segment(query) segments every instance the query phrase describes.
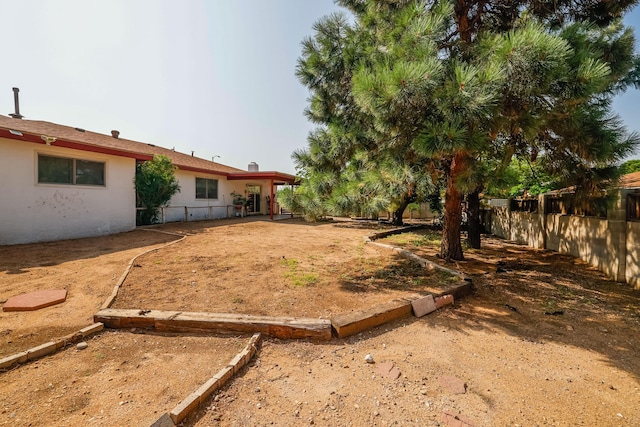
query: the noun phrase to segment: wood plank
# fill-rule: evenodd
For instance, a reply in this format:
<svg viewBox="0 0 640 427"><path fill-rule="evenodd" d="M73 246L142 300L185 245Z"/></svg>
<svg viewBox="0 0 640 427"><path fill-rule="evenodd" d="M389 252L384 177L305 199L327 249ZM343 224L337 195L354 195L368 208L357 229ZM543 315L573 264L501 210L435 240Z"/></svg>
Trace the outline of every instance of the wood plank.
<svg viewBox="0 0 640 427"><path fill-rule="evenodd" d="M474 290L474 286L472 280L469 278L465 278L465 279L457 282L453 285L446 289L438 293L434 293L434 297L443 296L449 294L453 296L457 300L472 294Z"/></svg>
<svg viewBox="0 0 640 427"><path fill-rule="evenodd" d="M103 323L105 327L117 329L128 328L153 328L157 319L168 319L181 313L177 311L143 310L135 309L103 309L94 315L94 322L99 322Z"/></svg>
<svg viewBox="0 0 640 427"><path fill-rule="evenodd" d="M347 337L397 319L412 316L412 306L410 300L398 299L386 303L375 306L365 310L350 312L345 314L334 316L331 321L334 328L339 338Z"/></svg>
<svg viewBox="0 0 640 427"><path fill-rule="evenodd" d="M171 418L176 425L180 423L188 414L195 410L199 406L200 402L200 396L194 392L182 401L174 408L170 412L169 414Z"/></svg>
<svg viewBox="0 0 640 427"><path fill-rule="evenodd" d="M164 332L216 333L223 334L252 333L259 332L269 336L284 339L294 339L307 338L317 340L331 340L331 322L327 319L319 319L259 316L236 314L200 312L181 312L152 310L148 311L115 309L105 309L98 312L94 317L95 322L103 322L106 327L115 328L149 328Z"/></svg>

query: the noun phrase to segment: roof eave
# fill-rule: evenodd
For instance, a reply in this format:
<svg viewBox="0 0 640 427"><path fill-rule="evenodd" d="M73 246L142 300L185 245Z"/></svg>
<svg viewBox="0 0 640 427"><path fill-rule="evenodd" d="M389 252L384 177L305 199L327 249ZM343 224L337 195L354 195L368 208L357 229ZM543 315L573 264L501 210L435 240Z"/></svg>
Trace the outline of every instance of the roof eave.
<svg viewBox="0 0 640 427"><path fill-rule="evenodd" d="M299 179L295 176L288 174L280 172L274 171L260 171L256 172L232 172L227 175L227 180L246 180L257 179L255 180L271 179L281 182L283 184L299 184Z"/></svg>
<svg viewBox="0 0 640 427"><path fill-rule="evenodd" d="M139 160L149 160L153 159L153 155L105 147L98 146L86 143L77 142L62 138L56 138L54 142L48 144L42 139L41 135L31 133L23 131L19 131L21 135L16 135L10 132L10 130L2 128L0 131L0 137L15 140L28 142L43 145L49 145L57 147L68 148L81 151L85 151L124 157L133 158Z"/></svg>

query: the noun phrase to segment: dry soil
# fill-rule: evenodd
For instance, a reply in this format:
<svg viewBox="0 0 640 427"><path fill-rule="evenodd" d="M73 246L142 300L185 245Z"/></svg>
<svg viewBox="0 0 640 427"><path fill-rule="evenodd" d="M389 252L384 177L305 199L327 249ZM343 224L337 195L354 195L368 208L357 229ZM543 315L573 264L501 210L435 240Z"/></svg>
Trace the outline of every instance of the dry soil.
<svg viewBox="0 0 640 427"><path fill-rule="evenodd" d="M525 426L539 425L640 426L640 366L638 337L640 297L626 285L615 283L582 262L565 255L536 250L488 237L482 250L467 250L467 260L446 266L459 269L474 278L475 294L429 316L398 321L349 338L326 343L294 342L266 339L257 357L183 424L191 426L307 426L438 425ZM364 236L382 227L375 223L338 221L310 224L297 220L272 222L253 218L241 220L175 224L100 238L0 247L0 299L39 289L68 289L67 302L34 312L0 312L0 358L86 327L132 260L137 255L114 306L128 308L247 313L280 316L330 317L334 314L360 309L398 296L422 294L444 288L452 278L420 268L384 249L363 243ZM90 339L84 351L72 346L56 354L0 374L0 425L22 426L149 425L221 369L248 342L249 336L229 337L161 335L140 330L106 331ZM412 232L383 240L439 262L431 233ZM365 355L371 354L375 363L365 363ZM183 241L163 246L185 236Z"/></svg>

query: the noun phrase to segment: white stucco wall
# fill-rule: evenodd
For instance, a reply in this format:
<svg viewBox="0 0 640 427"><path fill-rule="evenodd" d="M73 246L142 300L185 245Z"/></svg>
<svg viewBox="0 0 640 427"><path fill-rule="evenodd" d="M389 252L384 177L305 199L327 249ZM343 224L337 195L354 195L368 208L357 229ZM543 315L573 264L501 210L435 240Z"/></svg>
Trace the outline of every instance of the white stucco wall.
<svg viewBox="0 0 640 427"><path fill-rule="evenodd" d="M250 181L227 181L226 177L218 175L177 170L176 177L180 186L180 192L174 195L170 201L168 207L164 208L164 222L186 221L193 221L224 218L234 215L233 199L232 192L245 195L246 185L249 184L261 186L261 198L260 209L261 213L267 213L266 197L269 193L270 182ZM196 199L195 194L195 178L218 179L218 199Z"/></svg>
<svg viewBox="0 0 640 427"><path fill-rule="evenodd" d="M62 148L0 138L0 245L26 243L88 237L129 231L135 228L135 193L133 185L135 170L135 163L133 159ZM37 153L56 156L105 162L106 187L95 187L53 184L37 184Z"/></svg>
<svg viewBox="0 0 640 427"><path fill-rule="evenodd" d="M222 176L209 174L195 173L187 171L177 170L175 175L180 185L180 191L173 196L169 203L169 207L164 209L166 222L185 221L185 207L189 208L187 209L188 221L222 218L227 217L227 210L226 206L228 197L224 198L221 189L225 184L226 178ZM218 199L196 199L195 194L195 177L210 179L218 179Z"/></svg>

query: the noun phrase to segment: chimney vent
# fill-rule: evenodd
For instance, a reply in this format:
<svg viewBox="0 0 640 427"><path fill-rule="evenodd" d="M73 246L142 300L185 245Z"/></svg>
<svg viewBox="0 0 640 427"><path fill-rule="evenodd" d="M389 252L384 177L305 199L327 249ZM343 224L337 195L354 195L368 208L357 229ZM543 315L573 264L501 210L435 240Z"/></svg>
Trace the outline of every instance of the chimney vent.
<svg viewBox="0 0 640 427"><path fill-rule="evenodd" d="M117 130L112 130L111 133L112 137L118 139L119 137L120 132Z"/></svg>
<svg viewBox="0 0 640 427"><path fill-rule="evenodd" d="M18 119L22 119L24 116L21 115L19 111L19 88L14 87L13 89L14 95L14 99L15 113L9 114L12 118Z"/></svg>
<svg viewBox="0 0 640 427"><path fill-rule="evenodd" d="M248 171L251 172L258 172L259 170L259 165L255 162L250 162L248 166Z"/></svg>

